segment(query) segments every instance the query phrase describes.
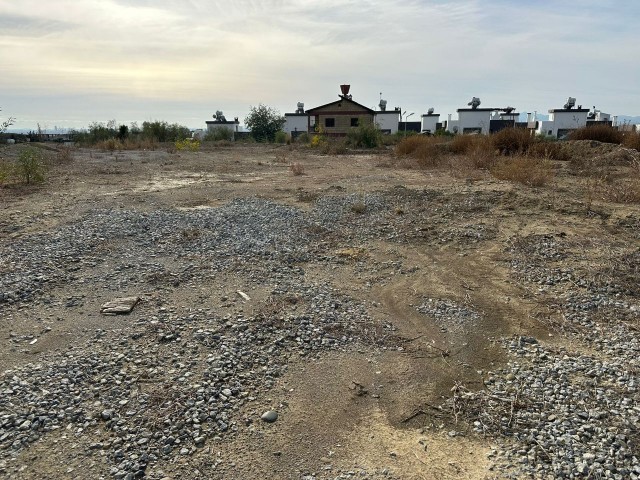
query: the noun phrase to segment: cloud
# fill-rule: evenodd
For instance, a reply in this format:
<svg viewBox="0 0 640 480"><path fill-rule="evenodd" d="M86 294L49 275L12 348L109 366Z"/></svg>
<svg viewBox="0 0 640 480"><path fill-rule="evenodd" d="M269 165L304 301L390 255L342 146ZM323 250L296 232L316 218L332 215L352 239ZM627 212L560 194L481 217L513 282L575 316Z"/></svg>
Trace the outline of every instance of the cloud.
<svg viewBox="0 0 640 480"><path fill-rule="evenodd" d="M0 0L0 62L5 68L0 79L1 91L39 98L67 97L71 91L87 107L101 105L96 96L108 97L126 113L128 104L146 104L151 112L159 102L177 102L194 112L194 105L228 110L228 115L244 116L250 104L265 103L290 111L299 99L312 107L336 98L339 83L352 83L354 97L369 107L376 104L381 91L391 104L418 111L433 106L443 114L466 104L471 96L482 96L483 105L511 104L523 110L544 110L558 104L571 94L586 105L595 103L606 111L640 110L640 98L633 80L638 78L636 25L640 12L637 2L599 2L585 0L577 10L571 3L546 0L526 3L512 0L461 0L455 3L423 0L352 2L341 0L195 0L180 2L164 0L65 0L8 2ZM174 120L192 115L177 108Z"/></svg>

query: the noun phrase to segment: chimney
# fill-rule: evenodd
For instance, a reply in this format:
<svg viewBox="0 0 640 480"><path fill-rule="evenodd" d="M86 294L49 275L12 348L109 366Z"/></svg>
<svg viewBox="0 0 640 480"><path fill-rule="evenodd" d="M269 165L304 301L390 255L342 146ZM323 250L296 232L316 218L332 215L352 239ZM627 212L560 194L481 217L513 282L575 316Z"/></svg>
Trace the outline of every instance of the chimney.
<svg viewBox="0 0 640 480"><path fill-rule="evenodd" d="M345 97L349 94L350 89L350 85L346 84L342 84L344 85L340 85L341 93L342 91L342 96Z"/></svg>

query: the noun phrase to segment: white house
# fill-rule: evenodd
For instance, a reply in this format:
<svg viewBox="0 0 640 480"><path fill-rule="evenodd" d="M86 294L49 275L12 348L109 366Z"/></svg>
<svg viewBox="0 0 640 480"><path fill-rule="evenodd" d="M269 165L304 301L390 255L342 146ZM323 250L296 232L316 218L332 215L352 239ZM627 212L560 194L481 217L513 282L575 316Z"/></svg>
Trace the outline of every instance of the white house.
<svg viewBox="0 0 640 480"><path fill-rule="evenodd" d="M375 111L374 116L374 122L377 126L383 133L394 134L398 132L398 128L400 120L400 116L401 112L400 109L396 109L388 111L386 110Z"/></svg>
<svg viewBox="0 0 640 480"><path fill-rule="evenodd" d="M428 133L433 134L436 132L440 114L433 113L432 109L430 109L429 113L421 115L421 133Z"/></svg>
<svg viewBox="0 0 640 480"><path fill-rule="evenodd" d="M573 130L580 128L585 127L587 123L587 117L589 113L589 109L579 108L571 108L553 109L549 110L549 120L539 122L535 134L554 137L559 139L563 139Z"/></svg>
<svg viewBox="0 0 640 480"><path fill-rule="evenodd" d="M309 116L304 111L304 103L298 101L296 113L284 113L285 121L283 129L286 133L294 137L300 133L307 132L309 123Z"/></svg>
<svg viewBox="0 0 640 480"><path fill-rule="evenodd" d="M465 108L461 109L457 109L458 117L458 122L447 129L450 131L453 126L457 126L457 133L468 134L489 134L490 130L490 124L492 113L495 109L491 108Z"/></svg>
<svg viewBox="0 0 640 480"><path fill-rule="evenodd" d="M207 131L206 133L213 133L217 130L225 129L229 131L231 135L231 139L234 140L235 139L235 135L239 130L239 121L237 117L232 121L228 121L224 115L221 111L216 111L216 114L212 117L216 120L206 121Z"/></svg>

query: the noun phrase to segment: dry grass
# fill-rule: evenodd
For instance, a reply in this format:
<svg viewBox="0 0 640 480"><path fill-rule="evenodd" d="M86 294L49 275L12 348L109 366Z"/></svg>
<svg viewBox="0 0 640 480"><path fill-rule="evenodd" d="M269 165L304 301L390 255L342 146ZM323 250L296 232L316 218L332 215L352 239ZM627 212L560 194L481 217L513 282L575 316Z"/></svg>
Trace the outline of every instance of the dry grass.
<svg viewBox="0 0 640 480"><path fill-rule="evenodd" d="M295 163L290 164L289 169L294 176L297 176L304 175L304 167L301 163L297 162L293 162Z"/></svg>
<svg viewBox="0 0 640 480"><path fill-rule="evenodd" d="M441 139L434 137L430 137L419 135L414 135L403 139L397 146L395 151L397 156L406 157L410 157L415 160L409 162L405 159L401 162L405 168L430 168L442 166L445 154L445 144Z"/></svg>
<svg viewBox="0 0 640 480"><path fill-rule="evenodd" d="M571 159L570 154L563 148L561 143L553 141L535 140L529 147L527 153L528 155L542 158L567 161Z"/></svg>
<svg viewBox="0 0 640 480"><path fill-rule="evenodd" d="M519 154L521 155L526 154L534 140L529 130L518 128L505 128L489 137L494 150L496 150L503 155L514 155Z"/></svg>
<svg viewBox="0 0 640 480"><path fill-rule="evenodd" d="M636 132L624 132L623 137L622 144L626 147L640 151L640 134Z"/></svg>
<svg viewBox="0 0 640 480"><path fill-rule="evenodd" d="M470 152L476 148L481 138L479 135L456 135L451 141L448 145L450 152L456 154L466 154Z"/></svg>
<svg viewBox="0 0 640 480"><path fill-rule="evenodd" d="M594 125L577 129L571 132L567 139L572 140L593 140L608 143L620 144L623 140L623 133L612 127L607 125Z"/></svg>
<svg viewBox="0 0 640 480"><path fill-rule="evenodd" d="M70 163L72 160L72 152L73 152L72 148L68 147L65 146L58 150L55 157L55 162L58 163Z"/></svg>
<svg viewBox="0 0 640 480"><path fill-rule="evenodd" d="M546 159L541 159L529 156L518 155L504 158L498 161L490 170L491 174L498 179L513 181L525 185L535 187L543 186L553 179L555 175L551 162Z"/></svg>
<svg viewBox="0 0 640 480"><path fill-rule="evenodd" d="M95 143L95 148L107 151L134 150L155 150L159 144L153 140L147 139L127 139L123 141L113 138Z"/></svg>

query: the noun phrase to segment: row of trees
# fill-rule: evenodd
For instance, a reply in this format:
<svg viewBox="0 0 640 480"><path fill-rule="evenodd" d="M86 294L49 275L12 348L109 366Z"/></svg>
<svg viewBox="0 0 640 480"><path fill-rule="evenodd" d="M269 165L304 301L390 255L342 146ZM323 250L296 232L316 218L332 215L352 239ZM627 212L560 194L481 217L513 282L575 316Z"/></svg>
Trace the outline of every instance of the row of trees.
<svg viewBox="0 0 640 480"><path fill-rule="evenodd" d="M84 144L92 144L113 139L117 139L123 142L130 138L143 139L161 142L174 142L183 140L190 137L191 133L189 128L176 123L170 124L165 121L161 121L143 122L142 127L138 126L137 122L133 122L130 126L124 125L118 125L114 119L106 123L95 122L89 125L88 130L76 131L71 132L74 136L77 142Z"/></svg>

